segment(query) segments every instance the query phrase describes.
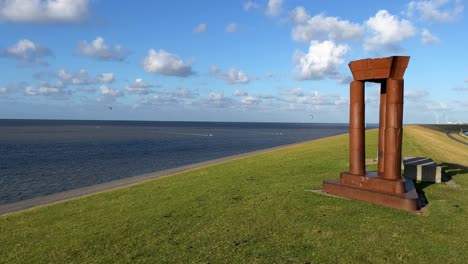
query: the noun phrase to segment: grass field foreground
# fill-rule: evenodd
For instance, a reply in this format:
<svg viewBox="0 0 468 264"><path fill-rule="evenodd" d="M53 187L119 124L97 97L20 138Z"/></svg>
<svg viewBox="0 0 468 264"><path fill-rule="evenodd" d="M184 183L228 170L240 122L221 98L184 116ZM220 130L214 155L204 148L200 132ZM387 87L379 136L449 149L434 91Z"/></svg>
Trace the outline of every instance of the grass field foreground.
<svg viewBox="0 0 468 264"><path fill-rule="evenodd" d="M416 126L405 126L403 156L427 156L444 165L458 186L454 188L444 184L423 185L424 191L429 200L428 213L424 216L356 201L335 198L306 191L321 189L323 179L338 179L340 171L346 171L348 164L348 136L344 135L318 140L220 164L146 182L128 187L0 217L0 263L11 263L199 263L457 263L465 263L468 256L468 188L468 147L450 140L443 133ZM367 158L374 158L377 150L377 130L367 131Z"/></svg>

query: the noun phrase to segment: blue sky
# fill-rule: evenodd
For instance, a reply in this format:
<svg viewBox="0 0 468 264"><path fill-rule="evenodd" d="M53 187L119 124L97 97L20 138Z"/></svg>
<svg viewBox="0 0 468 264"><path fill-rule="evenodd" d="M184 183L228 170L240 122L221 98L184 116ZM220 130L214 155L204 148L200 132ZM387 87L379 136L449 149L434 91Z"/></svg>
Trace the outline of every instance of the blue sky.
<svg viewBox="0 0 468 264"><path fill-rule="evenodd" d="M133 120L291 122L348 122L350 72L347 63L363 58L408 55L411 59L405 75L405 123L468 122L468 43L464 0L405 1L354 1L352 6L342 1L257 0L225 1L180 1L28 0L0 0L0 118L94 119ZM378 123L378 86L366 83L366 121Z"/></svg>

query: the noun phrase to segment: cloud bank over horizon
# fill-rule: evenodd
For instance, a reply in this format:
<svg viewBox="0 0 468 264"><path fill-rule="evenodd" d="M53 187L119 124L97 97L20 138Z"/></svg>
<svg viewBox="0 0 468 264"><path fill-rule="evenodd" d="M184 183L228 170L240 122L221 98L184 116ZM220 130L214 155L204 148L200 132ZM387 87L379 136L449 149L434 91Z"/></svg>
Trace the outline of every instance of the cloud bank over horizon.
<svg viewBox="0 0 468 264"><path fill-rule="evenodd" d="M466 40L458 33L468 25L464 18L464 2L459 0L422 0L380 4L356 1L359 11L351 12L339 4L311 3L304 1L299 3L279 0L244 0L227 4L222 9L220 2L206 2L192 8L178 7L173 3L142 2L143 9L124 3L110 3L85 0L0 0L0 26L5 34L0 43L0 67L5 77L0 82L0 110L9 118L15 118L13 105L22 106L34 118L34 109L40 105L47 105L52 113L60 104L82 109L84 119L94 115L83 106L115 104L133 114L135 119L152 119L154 111L175 114L166 118L180 120L211 119L237 121L310 121L310 113L317 113L317 122L347 122L348 84L352 80L347 63L356 59L397 55L412 55L406 75L405 112L406 122L434 122L436 116L443 113L454 121L464 120L468 115L468 107L464 99L468 94L467 73L456 69L464 69ZM366 93L368 120L377 120L378 88L369 83ZM132 21L123 19L124 15L132 17ZM189 13L197 13L196 17L190 18ZM217 16L209 15L217 9Z"/></svg>

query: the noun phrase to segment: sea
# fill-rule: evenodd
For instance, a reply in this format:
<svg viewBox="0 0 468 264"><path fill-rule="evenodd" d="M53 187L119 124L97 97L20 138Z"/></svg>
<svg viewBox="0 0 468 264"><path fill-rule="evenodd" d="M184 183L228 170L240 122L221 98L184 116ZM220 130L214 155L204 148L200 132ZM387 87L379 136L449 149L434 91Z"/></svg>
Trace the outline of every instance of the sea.
<svg viewBox="0 0 468 264"><path fill-rule="evenodd" d="M91 121L69 120L0 120L0 205L47 195L115 180L239 154L346 133L348 132L348 124L310 123L254 123L232 122L170 122L148 121Z"/></svg>

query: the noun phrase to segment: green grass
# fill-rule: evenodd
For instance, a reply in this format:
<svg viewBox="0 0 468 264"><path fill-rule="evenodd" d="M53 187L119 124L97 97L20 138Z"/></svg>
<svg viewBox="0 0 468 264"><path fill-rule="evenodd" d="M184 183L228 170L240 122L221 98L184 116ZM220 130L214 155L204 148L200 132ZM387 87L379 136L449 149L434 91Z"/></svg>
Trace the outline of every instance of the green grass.
<svg viewBox="0 0 468 264"><path fill-rule="evenodd" d="M433 136L456 151L456 146L440 133L417 127L405 127L404 156L434 156L434 160L451 164L453 177L460 187L452 188L443 184L425 186L424 190L429 200L428 214L424 216L361 202L329 197L306 191L321 188L323 179L338 179L340 171L347 171L348 161L348 137L344 135L315 141L187 172L120 189L0 217L0 263L7 263L258 263L465 263L468 256L466 239L468 235L468 173L463 162L468 149L461 149L461 157L453 158L454 153L445 151L446 145L428 148L425 136ZM376 157L377 131L367 131L367 158Z"/></svg>

